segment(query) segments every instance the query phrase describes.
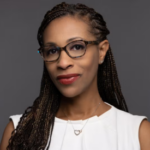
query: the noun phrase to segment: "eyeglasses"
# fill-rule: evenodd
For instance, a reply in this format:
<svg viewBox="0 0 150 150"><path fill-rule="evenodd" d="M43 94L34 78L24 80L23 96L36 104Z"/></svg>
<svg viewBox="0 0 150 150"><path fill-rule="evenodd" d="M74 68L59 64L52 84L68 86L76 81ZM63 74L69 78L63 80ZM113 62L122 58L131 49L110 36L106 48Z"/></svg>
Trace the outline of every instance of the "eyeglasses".
<svg viewBox="0 0 150 150"><path fill-rule="evenodd" d="M43 47L39 48L37 52L40 53L40 54L44 60L44 61L48 62L52 62L57 60L59 59L61 50L63 50L67 53L69 57L74 58L82 57L85 54L86 50L88 44L94 44L96 45L100 43L97 41L89 41L81 40L77 40L72 42L71 42L67 44L67 45L63 47L59 47L55 45L51 44L46 46L41 46Z"/></svg>

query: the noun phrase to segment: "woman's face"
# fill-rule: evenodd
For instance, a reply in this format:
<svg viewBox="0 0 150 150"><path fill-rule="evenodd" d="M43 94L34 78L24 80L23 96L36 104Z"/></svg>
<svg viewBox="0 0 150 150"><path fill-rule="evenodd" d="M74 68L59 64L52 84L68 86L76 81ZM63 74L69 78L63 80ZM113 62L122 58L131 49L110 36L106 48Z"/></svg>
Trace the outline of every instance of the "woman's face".
<svg viewBox="0 0 150 150"><path fill-rule="evenodd" d="M88 44L87 47L86 52L83 57L76 58L72 58L68 56L66 52L63 49L58 60L54 62L45 62L46 67L49 73L51 79L59 91L66 97L73 97L79 95L83 92L96 80L98 67L100 61L100 53L99 46L97 45ZM44 32L43 37L44 45L45 45L50 42L56 43L57 46L62 47L73 41L67 42L66 41L71 38L77 37L79 37L75 39L72 41L78 40L83 39L87 41L93 41L97 39L88 31L89 27L86 23L79 19L74 17L67 16L63 16L63 17L53 20L46 28ZM66 85L59 82L57 78L58 75L74 74L75 73L80 74L79 78L74 82Z"/></svg>

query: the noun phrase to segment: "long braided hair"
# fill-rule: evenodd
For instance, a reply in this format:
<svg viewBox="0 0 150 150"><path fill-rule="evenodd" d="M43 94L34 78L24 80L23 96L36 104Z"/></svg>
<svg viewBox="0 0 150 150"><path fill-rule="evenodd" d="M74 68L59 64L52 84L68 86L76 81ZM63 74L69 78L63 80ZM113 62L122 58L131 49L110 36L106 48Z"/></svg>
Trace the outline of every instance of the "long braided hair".
<svg viewBox="0 0 150 150"><path fill-rule="evenodd" d="M40 93L38 97L34 101L32 106L27 108L21 118L16 128L12 133L11 137L9 140L9 145L7 146L7 150L41 150L48 149L50 145L53 128L54 127L55 115L58 110L60 102L60 98L61 94L50 79L48 72L44 64L43 76L42 76ZM108 38L106 36L111 32L106 28L106 23L103 18L102 15L97 12L92 8L90 8L85 5L80 3L74 4L67 4L66 2L62 2L54 7L49 11L47 11L41 24L38 31L37 38L40 46L44 45L43 44L43 33L45 29L50 22L56 18L67 15L76 16L84 20L88 23L91 28L91 33L96 37L98 41L102 41ZM98 76L97 81L98 90L101 97L104 101L109 103L119 109L128 112L128 109L125 100L121 91L121 88L118 77L115 62L113 56L110 45L106 54L104 62L100 66L99 64L97 75Z"/></svg>

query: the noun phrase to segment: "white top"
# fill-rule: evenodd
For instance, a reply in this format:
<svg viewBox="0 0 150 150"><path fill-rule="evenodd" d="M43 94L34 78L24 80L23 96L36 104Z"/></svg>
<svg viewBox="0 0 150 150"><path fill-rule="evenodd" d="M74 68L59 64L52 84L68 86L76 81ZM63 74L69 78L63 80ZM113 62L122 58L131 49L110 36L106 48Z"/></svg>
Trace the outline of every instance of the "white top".
<svg viewBox="0 0 150 150"><path fill-rule="evenodd" d="M80 120L72 121L71 120L72 124L68 121L55 117L55 121L52 136L51 142L49 150L103 150L140 150L139 135L138 136L139 131L139 127L143 119L149 119L145 116L134 115L130 113L120 110L112 105L106 102L105 103L111 106L111 108L100 116L96 116L90 117L87 123L85 122L88 120ZM15 129L17 126L19 121L22 114L18 115L13 115L8 117L12 119ZM87 124L84 126L83 130L78 136L74 134L74 132L73 128L77 130L81 129L85 123Z"/></svg>

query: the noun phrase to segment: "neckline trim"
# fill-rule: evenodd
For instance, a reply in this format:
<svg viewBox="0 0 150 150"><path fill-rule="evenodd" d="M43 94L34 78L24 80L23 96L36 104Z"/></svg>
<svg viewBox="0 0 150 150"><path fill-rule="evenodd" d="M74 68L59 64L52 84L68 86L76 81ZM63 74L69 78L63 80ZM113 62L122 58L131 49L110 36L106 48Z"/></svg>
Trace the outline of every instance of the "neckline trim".
<svg viewBox="0 0 150 150"><path fill-rule="evenodd" d="M88 122L91 122L89 123L94 122L101 119L105 118L113 111L114 107L114 106L106 102L103 102L109 105L110 107L111 105L111 108L99 116L96 115L83 120L71 120L71 122L68 120L66 120L58 118L55 116L55 122L64 123L76 124L81 123L79 124L85 123L88 119Z"/></svg>

